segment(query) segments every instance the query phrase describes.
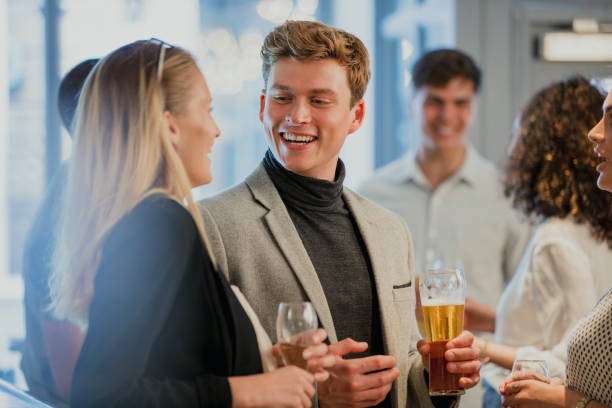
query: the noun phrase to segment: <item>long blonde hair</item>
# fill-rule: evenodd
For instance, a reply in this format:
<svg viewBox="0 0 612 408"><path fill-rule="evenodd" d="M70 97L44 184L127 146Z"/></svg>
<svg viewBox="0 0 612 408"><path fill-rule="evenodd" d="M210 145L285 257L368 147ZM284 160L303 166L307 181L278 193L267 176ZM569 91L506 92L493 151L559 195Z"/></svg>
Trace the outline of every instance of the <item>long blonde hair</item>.
<svg viewBox="0 0 612 408"><path fill-rule="evenodd" d="M179 115L185 108L196 63L191 55L177 46L161 50L166 46L149 41L137 41L117 49L104 58L95 66L85 83L76 112L75 137L63 216L57 242L52 275L50 281L51 307L57 317L71 320L81 325L87 325L89 308L94 291L94 279L98 269L104 240L118 221L144 198L156 193L163 193L184 204L194 220L207 249L208 245L203 229L201 216L191 196L191 186L185 168L170 141L168 127L162 113L166 110ZM159 58L164 54L164 62L158 66ZM163 74L160 80L157 73L160 69Z"/></svg>

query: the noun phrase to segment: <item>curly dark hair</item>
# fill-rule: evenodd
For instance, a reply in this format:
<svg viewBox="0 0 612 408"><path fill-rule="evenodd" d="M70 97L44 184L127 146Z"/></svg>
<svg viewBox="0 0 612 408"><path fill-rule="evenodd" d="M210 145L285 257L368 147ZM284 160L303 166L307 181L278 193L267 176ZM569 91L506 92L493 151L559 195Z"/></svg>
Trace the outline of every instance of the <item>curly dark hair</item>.
<svg viewBox="0 0 612 408"><path fill-rule="evenodd" d="M537 93L523 109L515 138L516 142L511 153L505 181L505 195L511 199L513 206L534 220L550 217L564 218L572 215L577 223L589 223L593 236L600 240L606 240L612 249L612 218L609 213L612 206L612 194L599 189L596 183L597 177L596 166L600 161L587 138L587 133L598 121L602 114L604 95L585 78L578 76L551 85Z"/></svg>

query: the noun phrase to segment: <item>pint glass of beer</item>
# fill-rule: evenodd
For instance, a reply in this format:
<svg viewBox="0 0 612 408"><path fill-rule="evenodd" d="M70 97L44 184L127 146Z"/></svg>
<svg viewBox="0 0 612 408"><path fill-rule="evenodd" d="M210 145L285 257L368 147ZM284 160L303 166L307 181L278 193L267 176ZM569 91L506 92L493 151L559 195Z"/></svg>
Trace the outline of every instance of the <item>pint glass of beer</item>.
<svg viewBox="0 0 612 408"><path fill-rule="evenodd" d="M429 367L429 394L433 396L448 395L461 395L466 392L459 384L460 374L452 374L447 372L444 354L447 342L462 333L466 283L462 268L452 267L443 267L428 270L422 275L419 284L419 289L425 323L427 338L430 344Z"/></svg>

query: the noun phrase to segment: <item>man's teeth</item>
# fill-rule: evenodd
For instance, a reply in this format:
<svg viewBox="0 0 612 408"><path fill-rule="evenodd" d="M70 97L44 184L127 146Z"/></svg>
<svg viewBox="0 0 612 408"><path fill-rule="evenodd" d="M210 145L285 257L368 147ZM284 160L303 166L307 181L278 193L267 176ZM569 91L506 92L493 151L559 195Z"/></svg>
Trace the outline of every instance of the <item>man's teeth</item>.
<svg viewBox="0 0 612 408"><path fill-rule="evenodd" d="M287 132L283 132L285 133L282 133L282 137L287 141L292 142L303 143L307 143L312 141L316 138L311 136L298 135L291 133Z"/></svg>

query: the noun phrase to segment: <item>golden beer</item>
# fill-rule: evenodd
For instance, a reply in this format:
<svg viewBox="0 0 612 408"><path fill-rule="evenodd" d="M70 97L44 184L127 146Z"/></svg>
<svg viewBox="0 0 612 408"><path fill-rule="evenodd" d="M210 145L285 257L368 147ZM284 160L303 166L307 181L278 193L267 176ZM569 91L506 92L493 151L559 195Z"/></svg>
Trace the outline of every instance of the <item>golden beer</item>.
<svg viewBox="0 0 612 408"><path fill-rule="evenodd" d="M454 305L428 306L423 306L423 311L426 329L427 339L431 342L450 340L460 335L463 329L463 322L464 304L456 304Z"/></svg>
<svg viewBox="0 0 612 408"><path fill-rule="evenodd" d="M458 336L462 332L464 304L453 304L451 305L429 306L423 306L423 311L428 341L430 342L429 368L429 391L430 395L461 395L466 392L459 385L460 374L452 374L447 372L446 367L446 360L443 355L446 350L446 343L450 340Z"/></svg>

